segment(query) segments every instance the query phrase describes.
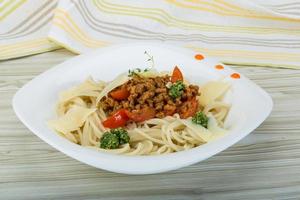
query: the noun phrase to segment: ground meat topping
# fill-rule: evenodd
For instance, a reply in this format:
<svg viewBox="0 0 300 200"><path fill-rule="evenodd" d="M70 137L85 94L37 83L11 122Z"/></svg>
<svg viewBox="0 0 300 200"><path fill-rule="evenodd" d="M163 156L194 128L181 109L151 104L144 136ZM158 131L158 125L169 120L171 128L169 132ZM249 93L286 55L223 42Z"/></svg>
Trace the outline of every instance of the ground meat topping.
<svg viewBox="0 0 300 200"><path fill-rule="evenodd" d="M143 109L148 108L155 109L155 117L159 118L163 118L166 116L170 116L178 112L182 118L189 117L189 113L195 113L189 111L192 100L194 103L196 98L199 94L199 87L196 85L190 85L186 86L181 96L176 98L171 98L169 94L169 89L165 86L170 83L170 79L171 79L169 75L153 77L148 78L135 75L128 81L122 85L113 90L112 92L125 87L129 93L128 99L118 100L113 99L109 92L108 97L102 97L100 105L107 114L110 115L116 111L123 108L131 112L131 111L138 112Z"/></svg>

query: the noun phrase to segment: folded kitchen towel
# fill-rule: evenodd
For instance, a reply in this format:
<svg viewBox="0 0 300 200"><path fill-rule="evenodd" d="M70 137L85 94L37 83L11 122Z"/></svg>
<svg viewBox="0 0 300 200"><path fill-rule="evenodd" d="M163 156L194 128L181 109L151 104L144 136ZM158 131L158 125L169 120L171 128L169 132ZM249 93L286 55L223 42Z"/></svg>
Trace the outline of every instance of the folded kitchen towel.
<svg viewBox="0 0 300 200"><path fill-rule="evenodd" d="M60 46L48 40L47 35L50 28L50 24L54 14L54 10L57 5L57 1L53 0L5 0L0 2L0 60L8 59L13 58L39 53L56 49L61 48Z"/></svg>
<svg viewBox="0 0 300 200"><path fill-rule="evenodd" d="M47 10L46 14L35 17L40 20L44 17L44 28L27 30L27 36L34 40L41 39L47 46L40 46L40 52L58 48L62 46L75 53L84 53L99 48L116 44L146 41L167 43L185 47L212 57L217 57L221 62L229 64L283 67L300 69L300 2L296 0L287 0L281 1L271 0L267 1L257 0L153 0L61 0L55 9L53 18L51 22L46 22L53 13L55 1L39 1L29 0L23 4L38 1L42 8L35 7L38 13ZM8 32L6 37L10 36L13 26L2 24L0 14L0 58L3 59L8 56L10 51L15 53L9 57L18 56L18 51L14 51L9 47L14 41L3 39L2 32ZM5 19L13 24L20 24L20 20L14 19ZM16 15L23 10L21 6L9 15ZM35 53L29 51L24 44L21 51L28 54ZM30 46L31 41L23 36L21 36L23 42ZM2 46L6 47L6 53L2 54ZM37 15L32 11L28 18ZM15 44L19 43L18 39L15 39ZM25 17L20 17L24 21ZM47 20L44 15L48 16Z"/></svg>

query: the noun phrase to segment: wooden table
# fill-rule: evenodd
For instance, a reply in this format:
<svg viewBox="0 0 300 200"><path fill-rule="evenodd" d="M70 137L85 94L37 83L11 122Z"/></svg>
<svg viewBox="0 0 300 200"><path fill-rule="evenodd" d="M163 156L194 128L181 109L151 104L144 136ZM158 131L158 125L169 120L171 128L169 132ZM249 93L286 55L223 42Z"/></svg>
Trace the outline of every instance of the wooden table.
<svg viewBox="0 0 300 200"><path fill-rule="evenodd" d="M133 176L111 173L88 166L64 155L42 141L27 129L16 117L11 106L12 97L21 86L40 73L65 60L74 56L63 49L39 55L0 62L0 199L89 199L108 199L113 200L129 199L133 200L144 199L176 199L180 200L189 199L292 199L300 199L300 70L279 69L259 67L234 67L239 71L247 76L270 93L274 101L274 108L270 117L256 130L237 144L221 153L207 160L189 167L163 174Z"/></svg>

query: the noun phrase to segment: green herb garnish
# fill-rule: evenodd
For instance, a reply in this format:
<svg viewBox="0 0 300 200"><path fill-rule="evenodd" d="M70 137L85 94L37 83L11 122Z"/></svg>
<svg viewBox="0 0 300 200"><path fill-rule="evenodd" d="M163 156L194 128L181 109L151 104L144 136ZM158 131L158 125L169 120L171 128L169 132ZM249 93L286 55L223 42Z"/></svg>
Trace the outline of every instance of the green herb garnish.
<svg viewBox="0 0 300 200"><path fill-rule="evenodd" d="M154 67L154 60L153 56L152 56L146 51L145 50L144 54L147 55L148 58L147 61L150 62L150 67L147 68L151 68L150 69Z"/></svg>
<svg viewBox="0 0 300 200"><path fill-rule="evenodd" d="M119 143L120 145L125 144L129 142L130 138L128 135L128 133L125 129L121 128L116 128L118 129L113 129L112 128L111 133L116 135L119 139Z"/></svg>
<svg viewBox="0 0 300 200"><path fill-rule="evenodd" d="M101 139L100 146L100 148L107 149L115 149L119 147L119 140L118 136L109 132L105 132L107 133L104 133Z"/></svg>
<svg viewBox="0 0 300 200"><path fill-rule="evenodd" d="M146 50L144 53L148 58L147 57L147 62L150 62L150 66L145 68L143 71L141 68L135 68L131 70L129 68L128 72L128 76L131 77L138 75L141 73L150 71L154 66L154 60L153 56L151 56Z"/></svg>
<svg viewBox="0 0 300 200"><path fill-rule="evenodd" d="M206 128L207 128L208 124L208 117L202 112L200 111L198 112L193 116L192 121L194 123L202 126Z"/></svg>
<svg viewBox="0 0 300 200"><path fill-rule="evenodd" d="M118 129L113 129L108 132L105 132L102 137L100 141L100 148L107 149L115 149L119 148L120 145L125 144L129 142L130 138L128 135L128 133L125 129L121 128L116 128Z"/></svg>
<svg viewBox="0 0 300 200"><path fill-rule="evenodd" d="M131 77L139 74L142 70L140 68L136 68L132 70L129 69L128 72L128 76Z"/></svg>
<svg viewBox="0 0 300 200"><path fill-rule="evenodd" d="M144 72L148 72L150 69L147 68L143 70L139 68L136 68L132 70L128 70L128 77L138 76L139 75Z"/></svg>
<svg viewBox="0 0 300 200"><path fill-rule="evenodd" d="M174 99L175 99L181 96L185 88L185 86L182 81L177 81L177 82L171 85L169 89L169 95Z"/></svg>

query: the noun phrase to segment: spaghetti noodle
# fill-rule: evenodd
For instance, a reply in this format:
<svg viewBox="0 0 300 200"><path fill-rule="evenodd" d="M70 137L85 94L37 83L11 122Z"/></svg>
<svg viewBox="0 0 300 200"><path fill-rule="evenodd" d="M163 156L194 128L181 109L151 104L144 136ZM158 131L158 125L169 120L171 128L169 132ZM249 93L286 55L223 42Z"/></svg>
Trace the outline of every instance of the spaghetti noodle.
<svg viewBox="0 0 300 200"><path fill-rule="evenodd" d="M110 149L106 149L100 148L99 144L104 134L112 129L104 126L102 122L108 119L115 111L112 109L110 115L101 105L101 101L118 88L127 83L133 78L124 73L119 76L114 80L107 83L102 81L96 82L91 77L79 85L61 93L59 99L56 110L58 117L59 118L49 121L48 125L60 135L72 142L87 147L116 154L135 155L152 155L163 154L181 151L193 148L211 141L224 135L226 131L223 127L224 121L229 110L230 106L222 101L224 95L231 85L223 81L211 81L200 87L200 95L196 97L197 103L197 110L205 114L208 119L207 127L192 122L192 116L185 117L177 112L160 117L153 116L152 118L141 121L128 120L123 127L127 132L130 139L128 143L120 145L118 148ZM137 76L148 78L162 76L161 74L151 71ZM170 91L168 84L165 87Z"/></svg>

